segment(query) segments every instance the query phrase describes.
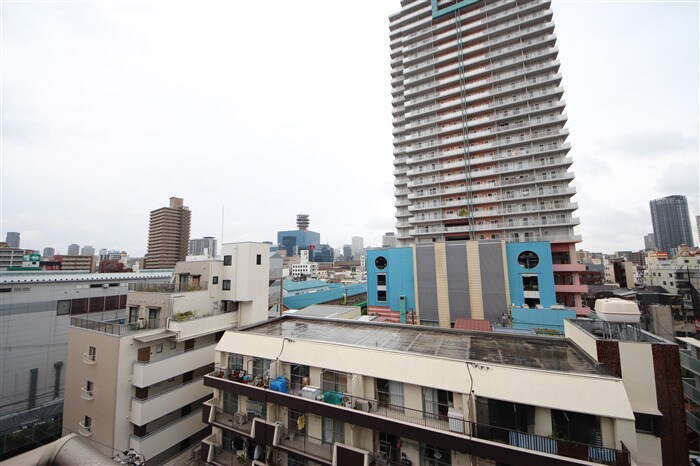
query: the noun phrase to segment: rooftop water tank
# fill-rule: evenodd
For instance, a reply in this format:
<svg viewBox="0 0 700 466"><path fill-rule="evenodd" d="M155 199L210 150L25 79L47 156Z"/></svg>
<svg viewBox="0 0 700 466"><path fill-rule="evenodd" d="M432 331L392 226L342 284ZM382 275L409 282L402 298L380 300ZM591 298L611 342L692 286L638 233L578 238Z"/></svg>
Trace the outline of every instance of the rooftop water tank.
<svg viewBox="0 0 700 466"><path fill-rule="evenodd" d="M640 323L640 311L636 303L632 301L625 300L618 298L606 298L604 299L597 299L595 303L595 311L597 316L603 321L611 323Z"/></svg>

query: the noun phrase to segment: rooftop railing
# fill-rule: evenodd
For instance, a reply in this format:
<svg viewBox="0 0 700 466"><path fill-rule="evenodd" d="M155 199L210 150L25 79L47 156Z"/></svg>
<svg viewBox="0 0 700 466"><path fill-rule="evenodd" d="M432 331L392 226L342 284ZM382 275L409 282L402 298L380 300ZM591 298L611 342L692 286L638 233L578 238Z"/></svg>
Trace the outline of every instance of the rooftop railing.
<svg viewBox="0 0 700 466"><path fill-rule="evenodd" d="M76 327L112 335L119 336L125 335L142 331L156 329L165 327L166 323L165 319L154 319L146 320L142 319L134 323L122 323L123 319L113 322L92 320L87 318L75 317L71 317L70 325Z"/></svg>

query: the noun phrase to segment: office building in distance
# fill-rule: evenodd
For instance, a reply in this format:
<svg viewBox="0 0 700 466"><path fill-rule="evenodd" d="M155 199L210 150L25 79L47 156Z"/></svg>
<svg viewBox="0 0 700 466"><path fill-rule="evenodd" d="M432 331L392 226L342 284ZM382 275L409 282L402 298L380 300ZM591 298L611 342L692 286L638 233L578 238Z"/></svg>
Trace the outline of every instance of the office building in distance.
<svg viewBox="0 0 700 466"><path fill-rule="evenodd" d="M7 232L6 236L6 240L8 247L13 248L19 248L20 246L20 232Z"/></svg>
<svg viewBox="0 0 700 466"><path fill-rule="evenodd" d="M285 250L288 257L299 254L303 250L313 251L320 246L320 233L308 230L310 223L308 214L298 214L296 218L297 230L279 231L277 234L277 240L280 250ZM310 259L313 260L313 252L310 252Z"/></svg>
<svg viewBox="0 0 700 466"><path fill-rule="evenodd" d="M684 244L692 247L694 245L687 200L685 196L679 195L674 195L650 201L650 206L654 237L657 250L671 254L673 249L677 249L680 245Z"/></svg>
<svg viewBox="0 0 700 466"><path fill-rule="evenodd" d="M189 241L189 255L196 256L200 256L217 257L217 240L213 237L208 236L201 238L196 238Z"/></svg>

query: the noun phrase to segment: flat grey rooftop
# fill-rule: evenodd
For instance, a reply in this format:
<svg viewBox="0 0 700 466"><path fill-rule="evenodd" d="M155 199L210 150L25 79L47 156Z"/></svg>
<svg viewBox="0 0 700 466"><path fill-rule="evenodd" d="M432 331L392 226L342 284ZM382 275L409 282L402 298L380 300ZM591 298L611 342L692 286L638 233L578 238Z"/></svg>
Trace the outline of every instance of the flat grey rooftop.
<svg viewBox="0 0 700 466"><path fill-rule="evenodd" d="M369 322L321 319L292 316L285 316L257 325L241 328L242 332L292 339L344 344L382 350L427 355L461 361L471 361L576 373L610 375L602 367L570 341L564 338L501 334L490 332L480 332Z"/></svg>

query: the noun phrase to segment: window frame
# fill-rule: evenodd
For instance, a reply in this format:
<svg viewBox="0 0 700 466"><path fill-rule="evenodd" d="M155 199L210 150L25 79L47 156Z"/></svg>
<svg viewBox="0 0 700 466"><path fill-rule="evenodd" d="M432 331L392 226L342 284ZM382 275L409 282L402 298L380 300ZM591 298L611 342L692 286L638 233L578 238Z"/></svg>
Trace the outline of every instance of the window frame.
<svg viewBox="0 0 700 466"><path fill-rule="evenodd" d="M231 280L227 280L226 279L222 280L222 290L226 291L230 291L231 289Z"/></svg>

